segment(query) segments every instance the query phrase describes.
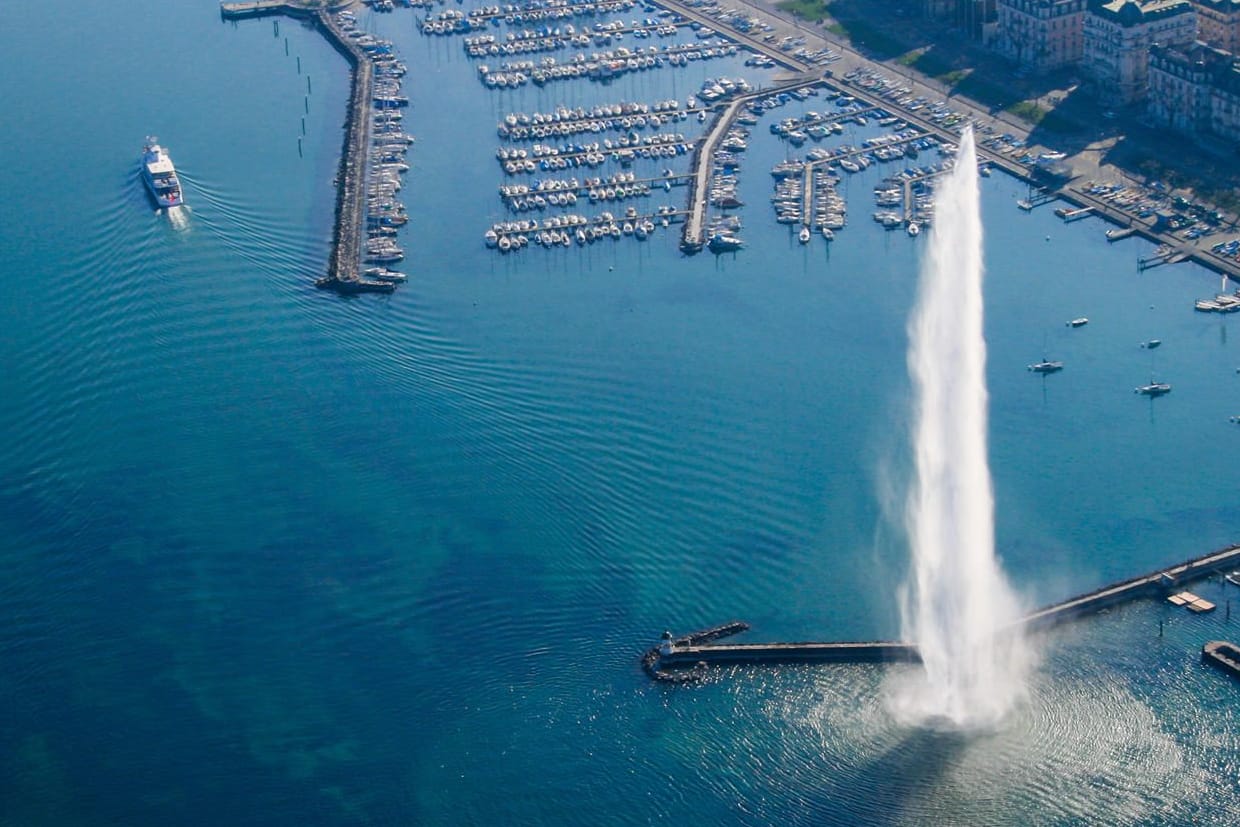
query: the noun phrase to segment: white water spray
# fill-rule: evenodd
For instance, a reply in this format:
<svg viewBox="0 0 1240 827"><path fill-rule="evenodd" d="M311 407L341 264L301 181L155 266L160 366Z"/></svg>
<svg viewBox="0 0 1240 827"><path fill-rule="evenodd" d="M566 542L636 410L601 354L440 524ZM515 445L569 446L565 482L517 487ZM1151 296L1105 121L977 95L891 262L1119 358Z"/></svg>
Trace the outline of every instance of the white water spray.
<svg viewBox="0 0 1240 827"><path fill-rule="evenodd" d="M905 519L912 550L911 580L903 596L903 635L918 645L925 671L894 691L892 708L905 721L971 727L996 724L1022 695L1030 658L1016 626L1021 611L994 557L994 503L987 448L988 410L983 326L982 239L976 159L972 129L962 135L954 170L939 181L935 198L935 219L921 273L918 302L909 324L910 347L908 361L914 394L913 450L916 468L906 503Z"/></svg>

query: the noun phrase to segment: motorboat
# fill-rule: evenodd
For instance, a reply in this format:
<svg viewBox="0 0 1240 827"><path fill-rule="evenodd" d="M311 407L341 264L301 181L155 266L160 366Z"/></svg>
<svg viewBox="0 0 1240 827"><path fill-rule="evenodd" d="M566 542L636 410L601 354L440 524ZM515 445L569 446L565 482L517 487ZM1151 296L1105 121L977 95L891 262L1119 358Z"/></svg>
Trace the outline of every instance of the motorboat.
<svg viewBox="0 0 1240 827"><path fill-rule="evenodd" d="M711 252L718 254L718 253L735 251L741 249L744 245L743 240L729 233L718 232L711 235L708 241L707 245Z"/></svg>
<svg viewBox="0 0 1240 827"><path fill-rule="evenodd" d="M1064 369L1064 362L1058 361L1043 360L1039 362L1028 365L1028 370L1036 373L1045 374L1053 373Z"/></svg>
<svg viewBox="0 0 1240 827"><path fill-rule="evenodd" d="M1086 325L1089 321L1087 317L1080 317L1067 321L1066 325L1074 328Z"/></svg>
<svg viewBox="0 0 1240 827"><path fill-rule="evenodd" d="M1135 393L1151 397L1156 397L1170 393L1172 386L1167 383L1158 383L1152 382L1146 385L1140 386L1134 389Z"/></svg>

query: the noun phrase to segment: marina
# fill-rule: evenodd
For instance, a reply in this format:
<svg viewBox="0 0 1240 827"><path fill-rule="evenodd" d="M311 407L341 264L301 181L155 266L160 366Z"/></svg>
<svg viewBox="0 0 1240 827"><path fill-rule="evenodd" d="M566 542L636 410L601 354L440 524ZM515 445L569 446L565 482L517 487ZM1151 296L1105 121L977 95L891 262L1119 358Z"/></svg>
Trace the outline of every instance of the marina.
<svg viewBox="0 0 1240 827"><path fill-rule="evenodd" d="M794 147L841 133L844 125L875 122L893 131L866 139L862 145L813 150L798 164L799 180L779 174L772 202L777 222L798 225L801 244L818 235L830 242L846 222L846 206L837 189L840 175L860 172L874 162L895 161L933 148L949 158L944 164L909 168L877 188L875 221L915 237L932 221L930 194L933 177L949 167L955 140L969 119L941 104L932 104L877 70L853 70L838 78L823 68L841 57L829 47L796 49L759 31L773 31L759 13L746 18L670 0L646 8L647 17L627 21L606 16L633 11L636 2L573 2L433 11L414 23L425 36L460 36L468 58L503 62L478 64L477 75L486 88L496 90L573 79L608 81L622 74L747 52L746 66L779 66L796 74L754 91L742 79L710 81L684 104L677 100L558 107L547 112L509 113L497 127L498 136L515 145L498 148L495 157L506 177L588 168L599 175L499 187L501 200L514 213L573 207L584 197L596 204L644 197L685 184L685 205L642 212L631 234L619 221L620 234L646 238L654 225L683 218L680 247L687 255L708 248L717 253L740 250L739 217L726 212L744 206L735 193L746 129L783 102L818 95L836 105L834 111L812 111L771 124L770 131ZM359 29L353 14L342 7L315 10L299 2L222 3L221 14L229 19L278 14L312 18L351 65L354 86L338 180L337 221L328 273L315 283L346 292L390 292L393 283L364 278L359 265L394 249L394 241L376 244L402 222L403 206L396 200L407 136L395 118L409 101L399 90L404 68L387 43ZM1138 203L1121 188L1080 185L1047 174L1063 153L1014 150L1024 142L990 137L979 145L980 165L1000 169L1030 184L1030 196L1017 204L1026 211L1055 199L1070 205L1056 210L1066 223L1097 215L1119 226L1106 232L1110 242L1137 234L1163 244L1159 254L1140 260L1139 270L1190 259L1232 277L1240 277L1240 260L1221 244L1209 249L1191 245L1125 211ZM547 248L590 243L596 232L614 237L606 214L590 218L568 213L532 224L497 223L485 233L488 245L505 252L523 247L521 237L533 231ZM685 157L688 171L665 169L662 176L605 172L606 166ZM691 119L708 122L700 138L658 129ZM625 39L669 38L687 34L692 40L645 46L615 46ZM1197 310L1229 312L1229 300L1198 301ZM537 60L502 60L547 53ZM604 51L563 53L604 46Z"/></svg>

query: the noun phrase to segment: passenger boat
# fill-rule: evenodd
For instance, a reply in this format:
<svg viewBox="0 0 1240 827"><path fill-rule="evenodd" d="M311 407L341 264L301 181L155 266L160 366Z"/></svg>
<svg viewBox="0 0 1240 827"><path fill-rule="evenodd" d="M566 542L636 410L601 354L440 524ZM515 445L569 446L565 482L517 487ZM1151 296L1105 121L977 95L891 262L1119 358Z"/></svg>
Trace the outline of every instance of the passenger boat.
<svg viewBox="0 0 1240 827"><path fill-rule="evenodd" d="M158 144L155 136L150 136L146 140L143 150L142 165L142 174L144 182L159 206L163 209L182 205L184 201L180 183L173 164L165 150Z"/></svg>

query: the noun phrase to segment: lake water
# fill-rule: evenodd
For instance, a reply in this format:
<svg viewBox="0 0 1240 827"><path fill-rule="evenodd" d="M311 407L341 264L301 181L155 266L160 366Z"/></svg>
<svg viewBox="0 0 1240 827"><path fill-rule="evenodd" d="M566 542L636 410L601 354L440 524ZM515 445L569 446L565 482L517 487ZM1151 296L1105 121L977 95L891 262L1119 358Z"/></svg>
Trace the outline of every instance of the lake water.
<svg viewBox="0 0 1240 827"><path fill-rule="evenodd" d="M289 20L222 23L215 2L124 1L11 7L0 37L10 71L0 76L3 275L0 490L0 822L8 824L915 824L1233 824L1240 816L1238 686L1197 661L1205 639L1234 637L1221 582L1196 589L1221 607L1204 617L1140 603L1049 633L1028 701L1001 732L965 734L902 729L885 714L884 671L873 667L738 669L691 688L652 685L637 659L665 627L682 631L743 617L752 640L893 638L908 550L890 508L907 472L906 324L923 243L868 221L880 166L842 182L851 218L833 245L799 243L769 212L770 167L788 152L760 123L741 169L745 251L682 258L676 234L503 257L483 247L482 230L502 217L494 125L506 112L631 99L686 98L710 75L771 79L734 58L624 77L607 87L584 82L488 93L455 38L422 37L409 10L361 19L395 42L409 66L406 130L417 135L404 192L409 281L390 297L339 298L312 288L329 252L333 187L348 82L343 61L316 33ZM1023 185L998 175L983 181L992 458L999 553L1016 588L1032 607L1237 540L1233 414L1240 413L1240 360L1225 318L1192 313L1192 299L1214 292L1218 278L1189 264L1136 272L1144 242L1105 243L1102 224L1016 210ZM142 138L156 132L182 172L191 215L184 223L154 214L136 171ZM1174 383L1173 394L1151 402L1131 390L1155 377ZM1045 380L1024 368L1046 355L1068 365ZM776 111L781 117L824 105L815 98Z"/></svg>

